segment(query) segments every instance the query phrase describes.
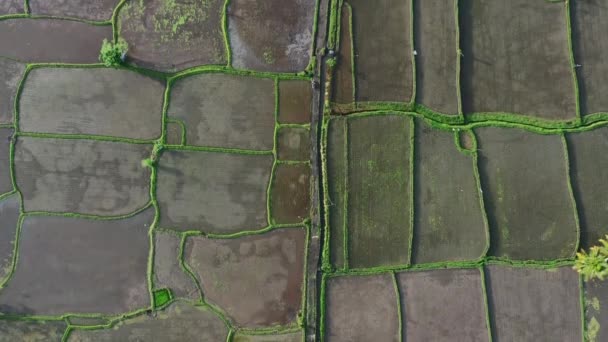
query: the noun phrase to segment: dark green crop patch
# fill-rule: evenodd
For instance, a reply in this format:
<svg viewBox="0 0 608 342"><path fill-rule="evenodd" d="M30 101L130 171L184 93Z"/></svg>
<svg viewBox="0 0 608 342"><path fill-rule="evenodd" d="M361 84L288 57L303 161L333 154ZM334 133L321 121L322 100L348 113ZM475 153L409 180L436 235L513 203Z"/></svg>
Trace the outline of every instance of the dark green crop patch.
<svg viewBox="0 0 608 342"><path fill-rule="evenodd" d="M162 289L156 290L153 292L154 302L154 308L158 308L162 307L173 299L172 293L170 289L166 288Z"/></svg>

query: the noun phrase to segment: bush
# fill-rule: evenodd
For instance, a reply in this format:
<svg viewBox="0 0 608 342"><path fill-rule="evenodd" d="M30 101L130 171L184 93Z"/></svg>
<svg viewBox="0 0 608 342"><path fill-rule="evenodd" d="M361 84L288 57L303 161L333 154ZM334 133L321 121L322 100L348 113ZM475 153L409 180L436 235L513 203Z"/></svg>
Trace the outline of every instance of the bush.
<svg viewBox="0 0 608 342"><path fill-rule="evenodd" d="M603 280L608 274L608 234L605 239L599 239L600 246L594 246L589 249L589 252L582 250L576 254L576 258L574 268L577 272L581 274L586 281L593 279Z"/></svg>
<svg viewBox="0 0 608 342"><path fill-rule="evenodd" d="M109 67L114 66L120 65L124 60L124 58L128 49L128 43L120 37L116 43L111 42L104 38L99 56L99 60Z"/></svg>

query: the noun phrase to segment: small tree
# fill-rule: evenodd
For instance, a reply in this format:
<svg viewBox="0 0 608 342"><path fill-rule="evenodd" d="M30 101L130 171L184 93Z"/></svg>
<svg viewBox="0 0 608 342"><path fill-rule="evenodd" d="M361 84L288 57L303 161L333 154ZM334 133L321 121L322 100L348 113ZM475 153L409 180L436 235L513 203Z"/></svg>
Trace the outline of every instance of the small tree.
<svg viewBox="0 0 608 342"><path fill-rule="evenodd" d="M582 250L576 254L576 258L574 268L577 272L581 274L586 281L593 279L597 279L602 280L608 276L608 234L605 239L599 239L600 245L596 246L590 247L589 252Z"/></svg>
<svg viewBox="0 0 608 342"><path fill-rule="evenodd" d="M116 43L109 41L106 39L103 40L102 45L100 52L99 59L102 62L108 67L120 65L124 60L126 53L128 49L128 45L126 41L119 37Z"/></svg>

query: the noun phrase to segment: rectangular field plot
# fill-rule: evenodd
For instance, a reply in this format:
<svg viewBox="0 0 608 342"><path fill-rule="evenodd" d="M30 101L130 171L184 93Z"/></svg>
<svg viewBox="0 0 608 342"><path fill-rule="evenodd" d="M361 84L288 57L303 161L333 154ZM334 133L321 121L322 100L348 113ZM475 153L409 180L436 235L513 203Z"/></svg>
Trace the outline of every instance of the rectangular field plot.
<svg viewBox="0 0 608 342"><path fill-rule="evenodd" d="M275 167L270 194L271 220L272 223L299 223L310 217L310 206L311 208L310 189L311 186L310 179L311 170L309 165L305 164L281 164Z"/></svg>
<svg viewBox="0 0 608 342"><path fill-rule="evenodd" d="M532 259L547 260L572 257L578 240L578 224L573 196L570 190L567 162L563 137L559 135L540 135L520 129L506 128L484 127L475 130L479 144L479 168L490 227L491 246L490 255L520 260Z"/></svg>
<svg viewBox="0 0 608 342"><path fill-rule="evenodd" d="M348 216L348 229L349 265L354 268L407 264L409 260L409 243L411 228L411 197L412 185L410 179L411 148L410 143L411 128L413 124L411 117L388 115L353 118L348 120L348 202L347 206Z"/></svg>
<svg viewBox="0 0 608 342"><path fill-rule="evenodd" d="M458 73L458 65L459 61L458 52L458 27L456 15L457 0L414 0L414 25L416 60L416 92L417 102L433 110L447 114L458 114L459 110Z"/></svg>
<svg viewBox="0 0 608 342"><path fill-rule="evenodd" d="M13 134L13 130L8 128L0 128L0 195L9 192L13 190L13 186L11 178L10 167L10 146L11 138Z"/></svg>
<svg viewBox="0 0 608 342"><path fill-rule="evenodd" d="M328 210L329 220L330 238L329 242L331 255L330 259L332 264L339 268L344 266L347 259L344 254L345 250L345 238L344 234L348 231L346 226L347 220L346 216L347 208L347 186L348 172L347 163L348 159L347 152L347 130L348 128L347 119L343 117L337 117L332 119L329 123L327 134L326 166L327 170L327 182L328 194L327 192L329 206Z"/></svg>
<svg viewBox="0 0 608 342"><path fill-rule="evenodd" d="M101 43L104 39L112 39L112 27L88 24L83 22L57 19L8 19L0 21L0 56L12 58L25 62L38 62L43 63L47 62L76 63L98 63Z"/></svg>
<svg viewBox="0 0 608 342"><path fill-rule="evenodd" d="M353 51L352 20L352 8L348 3L344 3L341 9L340 18L339 39L337 48L338 52L337 59L338 61L332 81L333 82L332 101L339 104L349 104L354 102L354 86Z"/></svg>
<svg viewBox="0 0 608 342"><path fill-rule="evenodd" d="M459 2L460 8L462 63L462 90L463 112L468 113L482 113L495 112L523 114L550 120L567 120L576 118L576 105L573 74L569 49L567 1L521 0L497 0L493 1L465 0Z"/></svg>
<svg viewBox="0 0 608 342"><path fill-rule="evenodd" d="M310 81L300 80L279 80L279 89L278 121L283 124L308 124L311 120L313 103L312 92L312 86Z"/></svg>
<svg viewBox="0 0 608 342"><path fill-rule="evenodd" d="M411 30L412 22L411 14L412 10L411 0L379 0L375 1L363 0L348 0L352 10L356 82L356 100L361 102L374 101L410 102L413 94L413 75Z"/></svg>
<svg viewBox="0 0 608 342"><path fill-rule="evenodd" d="M160 226L182 231L193 230L201 230L208 233L228 234L244 230L260 229L268 225L267 214L267 192L273 161L272 155L252 155L197 151L168 150L163 153L159 161L158 172L158 184L156 192L160 210Z"/></svg>
<svg viewBox="0 0 608 342"><path fill-rule="evenodd" d="M278 129L277 140L277 157L279 160L290 161L306 161L310 159L310 149L311 147L310 130L306 128L296 127L281 127Z"/></svg>
<svg viewBox="0 0 608 342"><path fill-rule="evenodd" d="M605 57L608 52L608 42L605 38L605 34L608 30L608 22L606 18L608 14L608 8L602 0L586 0L584 1L572 1L572 29L574 57L576 64L581 65L576 69L579 86L580 110L582 115L600 112L608 112L608 83L606 79L608 72L608 62Z"/></svg>
<svg viewBox="0 0 608 342"><path fill-rule="evenodd" d="M293 332L291 333L286 333L282 334L278 333L274 334L268 334L250 335L238 333L235 336L232 341L235 342L303 342L303 332Z"/></svg>
<svg viewBox="0 0 608 342"><path fill-rule="evenodd" d="M50 321L39 321L25 320L21 321L12 319L0 319L0 341L4 342L19 341L61 341L68 324L64 320Z"/></svg>
<svg viewBox="0 0 608 342"><path fill-rule="evenodd" d="M3 0L0 4L0 15L24 13L25 9L24 8L24 2L20 0Z"/></svg>
<svg viewBox="0 0 608 342"><path fill-rule="evenodd" d="M484 209L482 205L480 189L475 175L477 166L475 156L471 153L464 154L457 147L454 132L433 129L421 120L417 120L415 134L414 187L414 199L415 211L414 218L413 263L425 263L443 261L468 260L480 258L484 253L489 242Z"/></svg>
<svg viewBox="0 0 608 342"><path fill-rule="evenodd" d="M25 64L17 62L7 58L0 57L0 123L12 123L14 114L14 105L19 83L23 76L25 69Z"/></svg>
<svg viewBox="0 0 608 342"><path fill-rule="evenodd" d="M399 300L396 291L392 274L382 274L370 276L353 276L330 278L327 282L325 294L325 340L330 342L371 341L396 342L400 340L400 326L398 310Z"/></svg>
<svg viewBox="0 0 608 342"><path fill-rule="evenodd" d="M110 20L114 9L121 0L97 0L93 1L83 0L75 0L58 2L53 0L31 0L28 4L33 15L46 15L64 17L76 18L101 21L106 20Z"/></svg>
<svg viewBox="0 0 608 342"><path fill-rule="evenodd" d="M577 133L567 134L573 190L576 197L580 217L581 233L581 247L587 248L598 243L598 239L608 234L608 186L605 181L608 177L608 157L602 152L608 150L608 127L603 127L594 130Z"/></svg>
<svg viewBox="0 0 608 342"><path fill-rule="evenodd" d="M569 267L545 270L541 269L498 266L486 266L486 286L488 293L488 300L493 341L511 341L526 342L549 341L582 341L579 275Z"/></svg>
<svg viewBox="0 0 608 342"><path fill-rule="evenodd" d="M19 239L18 259L14 273L4 288L0 292L0 312L5 314L60 315L68 313L83 313L120 314L149 306L150 300L147 284L147 269L150 244L148 233L154 218L154 209L149 208L130 218L115 220L96 220L56 216L31 216L24 219Z"/></svg>
<svg viewBox="0 0 608 342"><path fill-rule="evenodd" d="M120 36L126 40L129 46L128 61L142 67L167 72L173 72L196 66L214 64L225 64L227 60L225 43L222 31L222 17L225 3L221 0L187 1L148 0L146 1L126 1L118 13L116 20Z"/></svg>
<svg viewBox="0 0 608 342"><path fill-rule="evenodd" d="M247 149L272 150L275 124L275 102L274 81L270 79L253 77L247 77L225 74L210 74L206 73L187 77L177 80L171 88L171 97L168 113L169 117L181 120L185 124L187 141L188 145Z"/></svg>
<svg viewBox="0 0 608 342"><path fill-rule="evenodd" d="M12 266L15 243L17 236L18 221L20 214L20 205L19 194L14 194L1 200L0 201L0 284L9 275Z"/></svg>
<svg viewBox="0 0 608 342"><path fill-rule="evenodd" d="M585 341L592 342L597 342L606 341L608 338L608 314L606 314L606 305L608 305L608 283L605 281L597 280L594 280L584 283L585 319L585 324L586 328L585 337Z"/></svg>
<svg viewBox="0 0 608 342"><path fill-rule="evenodd" d="M417 272L404 272L397 275L398 284L401 295L402 315L405 341L489 341L489 331L486 322L486 310L481 275L479 269L450 269L448 270L436 270Z"/></svg>
<svg viewBox="0 0 608 342"><path fill-rule="evenodd" d="M232 65L237 68L242 69L279 72L296 72L304 70L308 66L313 36L313 29L315 10L315 1L296 1L268 0L262 1L232 0L227 10L228 30L228 36L232 53Z"/></svg>
<svg viewBox="0 0 608 342"><path fill-rule="evenodd" d="M100 135L152 140L160 137L164 87L163 83L131 71L100 68L95 69L47 68L39 68L31 71L26 78L20 98L19 124L21 130L27 132Z"/></svg>
<svg viewBox="0 0 608 342"><path fill-rule="evenodd" d="M153 146L104 141L65 139L55 139L20 137L15 146L15 167L16 183L23 196L24 211L64 212L95 215L114 216L130 214L146 206L150 201L150 169L142 165L142 161L150 156Z"/></svg>

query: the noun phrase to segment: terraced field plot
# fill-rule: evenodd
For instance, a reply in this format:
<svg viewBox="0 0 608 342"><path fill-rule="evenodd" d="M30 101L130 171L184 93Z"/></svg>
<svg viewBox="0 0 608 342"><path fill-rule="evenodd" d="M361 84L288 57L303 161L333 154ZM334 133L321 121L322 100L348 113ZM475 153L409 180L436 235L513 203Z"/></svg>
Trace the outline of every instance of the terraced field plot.
<svg viewBox="0 0 608 342"><path fill-rule="evenodd" d="M78 21L46 19L34 19L24 18L22 19L7 19L0 21L0 39L3 43L0 47L0 56L30 63L98 63L99 45L102 39L112 39L112 27L105 25L91 25Z"/></svg>
<svg viewBox="0 0 608 342"><path fill-rule="evenodd" d="M574 253L608 233L604 155L608 118L603 103L603 4L597 1L483 0L316 0L272 1L250 0L7 1L0 2L0 341L211 341L242 342L360 341L602 341L606 333L606 287L603 282L583 282L572 269ZM99 59L103 39L129 45L111 61Z"/></svg>
<svg viewBox="0 0 608 342"><path fill-rule="evenodd" d="M491 1L465 0L460 3L460 9L462 64L461 74L463 111L469 115L476 113L486 113L471 116L476 119L487 115L487 120L496 117L503 119L509 118L499 113L512 113L550 120L574 120L577 116L574 76L568 30L569 18L568 1L550 1L500 0Z"/></svg>
<svg viewBox="0 0 608 342"><path fill-rule="evenodd" d="M456 14L458 0L431 0L429 1L414 1L414 35L416 58L416 102L438 112L454 115L461 113L459 93L459 71L460 56L457 50L459 46L458 18Z"/></svg>
<svg viewBox="0 0 608 342"><path fill-rule="evenodd" d="M415 197L413 256L413 263L426 263L440 261L470 260L482 257L489 246L488 225L477 169L477 156L475 151L462 146L455 132L432 129L420 120L417 120L415 134L415 154L413 179L417 180L414 191ZM471 139L475 139L472 132L465 132Z"/></svg>
<svg viewBox="0 0 608 342"><path fill-rule="evenodd" d="M568 168L568 157L563 135L539 135L517 129L483 127L475 130L479 138L480 159L479 163L482 185L485 189L490 227L491 242L489 251L491 255L518 260L547 260L570 257L574 254L579 237L578 215L570 184ZM522 215L526 210L530 210L526 216Z"/></svg>
<svg viewBox="0 0 608 342"><path fill-rule="evenodd" d="M554 340L575 341L581 339L581 335L580 282L578 274L567 267L548 270L538 269L510 268L504 268L496 266L488 266L486 273L486 286L488 290L488 306L492 317L491 322L493 335L499 340L524 341L545 340Z"/></svg>
<svg viewBox="0 0 608 342"><path fill-rule="evenodd" d="M572 12L572 22L574 53L574 60L577 65L576 73L579 80L580 111L582 116L587 119L591 114L608 112L608 102L604 95L607 87L600 77L608 72L608 65L602 56L608 49L608 43L601 36L607 25L606 21L601 19L605 17L607 9L600 1L574 1L571 6Z"/></svg>
<svg viewBox="0 0 608 342"><path fill-rule="evenodd" d="M607 323L606 315L602 313L603 307L608 300L608 287L606 283L598 282L589 282L584 284L584 297L585 305L584 310L585 316L584 316L586 331L584 337L590 341L601 341L606 338L608 332L606 329Z"/></svg>

